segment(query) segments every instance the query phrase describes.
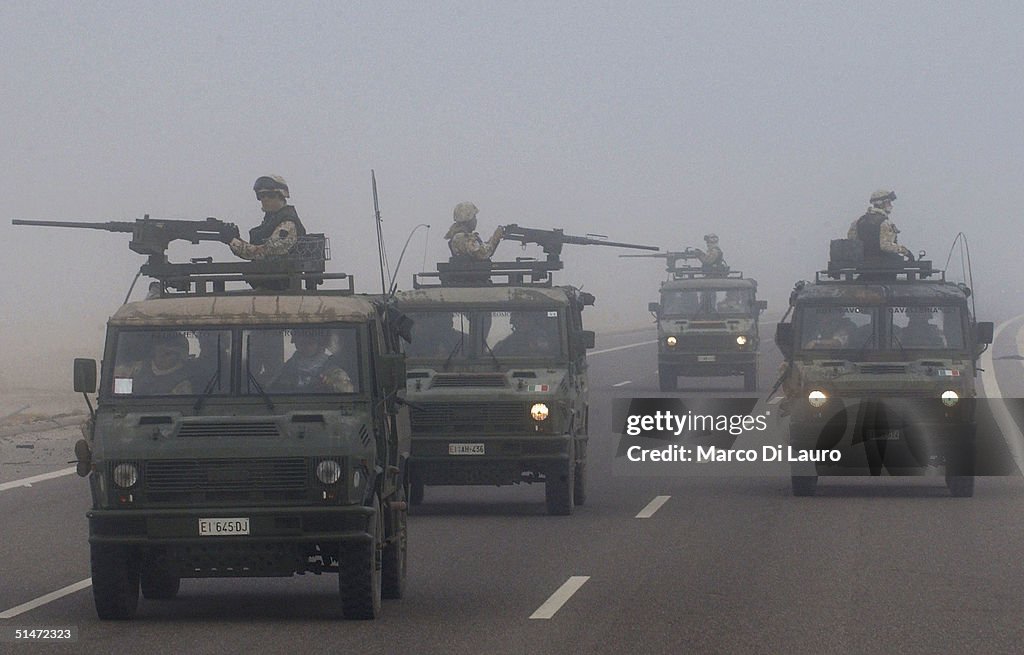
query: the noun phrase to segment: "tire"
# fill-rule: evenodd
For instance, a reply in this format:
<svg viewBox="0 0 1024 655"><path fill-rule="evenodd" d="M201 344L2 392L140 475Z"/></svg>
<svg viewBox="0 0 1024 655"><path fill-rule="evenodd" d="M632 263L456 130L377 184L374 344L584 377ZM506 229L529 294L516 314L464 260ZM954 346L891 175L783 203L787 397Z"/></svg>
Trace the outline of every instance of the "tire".
<svg viewBox="0 0 1024 655"><path fill-rule="evenodd" d="M382 585L380 545L383 527L383 518L381 504L378 497L374 495L373 506L375 512L371 527L372 533L370 542L358 541L344 542L340 544L338 557L339 571L339 589L342 605L342 613L345 619L367 620L379 617L381 611Z"/></svg>
<svg viewBox="0 0 1024 655"><path fill-rule="evenodd" d="M946 484L952 497L966 498L974 496L975 476L950 475L946 475Z"/></svg>
<svg viewBox="0 0 1024 655"><path fill-rule="evenodd" d="M401 599L404 595L406 582L407 560L407 510L391 510L387 514L388 535L392 540L383 548L381 576L382 597L388 599ZM405 489L402 485L394 500L402 503L405 499Z"/></svg>
<svg viewBox="0 0 1024 655"><path fill-rule="evenodd" d="M575 483L575 451L574 442L570 439L568 457L566 461L557 463L547 474L545 485L545 496L547 513L551 515L565 516L573 514Z"/></svg>
<svg viewBox="0 0 1024 655"><path fill-rule="evenodd" d="M149 600L166 600L174 598L180 589L180 577L171 573L163 566L159 560L152 560L147 558L143 562L140 574L141 589L143 597Z"/></svg>
<svg viewBox="0 0 1024 655"><path fill-rule="evenodd" d="M673 392L677 390L677 380L678 376L677 372L670 368L666 367L659 367L659 387L661 392Z"/></svg>
<svg viewBox="0 0 1024 655"><path fill-rule="evenodd" d="M574 478L573 501L576 506L581 506L585 504L586 498L586 474L587 468L585 458L575 464Z"/></svg>
<svg viewBox="0 0 1024 655"><path fill-rule="evenodd" d="M817 486L818 476L802 476L792 475L791 479L792 495L799 497L810 497L815 495Z"/></svg>
<svg viewBox="0 0 1024 655"><path fill-rule="evenodd" d="M758 368L756 364L753 364L744 371L744 391L757 391L758 385Z"/></svg>
<svg viewBox="0 0 1024 655"><path fill-rule="evenodd" d="M100 544L90 544L93 595L98 617L103 620L129 620L135 617L138 603L140 578L138 557L134 550L127 546Z"/></svg>

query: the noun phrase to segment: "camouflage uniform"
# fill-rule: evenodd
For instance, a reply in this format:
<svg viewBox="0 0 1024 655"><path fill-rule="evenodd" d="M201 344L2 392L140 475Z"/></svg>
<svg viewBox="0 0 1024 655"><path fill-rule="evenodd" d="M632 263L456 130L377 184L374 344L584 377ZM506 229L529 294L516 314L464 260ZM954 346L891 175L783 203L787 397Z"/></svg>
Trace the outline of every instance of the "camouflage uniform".
<svg viewBox="0 0 1024 655"><path fill-rule="evenodd" d="M725 262L723 252L718 245L718 237L714 234L709 234L704 237L707 250L695 249L704 271L728 271L729 268Z"/></svg>
<svg viewBox="0 0 1024 655"><path fill-rule="evenodd" d="M236 237L230 241L229 245L233 253L238 257L249 260L260 260L287 255L294 247L299 237L304 236L306 232L293 206L287 204L289 190L284 178L272 175L259 177L253 187L257 197L264 205L265 215L261 224L251 230L248 243ZM273 210L270 202L281 205Z"/></svg>
<svg viewBox="0 0 1024 655"><path fill-rule="evenodd" d="M854 221L849 228L847 238L864 242L864 256L869 259L883 257L893 258L911 256L910 250L897 242L899 231L889 218L892 206L892 200L896 199L895 193L887 190L879 190L871 195L871 204L865 214ZM874 234L877 229L878 237L876 246Z"/></svg>
<svg viewBox="0 0 1024 655"><path fill-rule="evenodd" d="M444 237L448 240L452 261L484 261L489 260L504 235L503 227L498 227L488 241L484 242L475 230L477 209L472 203L465 202L457 204L453 212L454 222Z"/></svg>

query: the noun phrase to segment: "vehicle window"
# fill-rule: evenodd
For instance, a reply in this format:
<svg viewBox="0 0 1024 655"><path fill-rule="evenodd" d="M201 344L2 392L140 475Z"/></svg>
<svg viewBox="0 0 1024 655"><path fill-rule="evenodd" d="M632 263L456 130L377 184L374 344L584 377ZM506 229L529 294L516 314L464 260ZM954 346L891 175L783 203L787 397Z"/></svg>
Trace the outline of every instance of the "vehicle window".
<svg viewBox="0 0 1024 655"><path fill-rule="evenodd" d="M425 358L447 358L450 354L453 359L465 357L470 350L470 318L466 313L447 311L431 311L429 312L408 312L407 315L414 321L412 331L412 341L406 348L406 356Z"/></svg>
<svg viewBox="0 0 1024 655"><path fill-rule="evenodd" d="M486 342L493 354L498 358L539 356L544 357L556 356L562 353L561 325L558 311L532 310L517 310L508 312L498 311L490 313L490 328L487 333Z"/></svg>
<svg viewBox="0 0 1024 655"><path fill-rule="evenodd" d="M800 343L802 349L849 349L860 350L877 348L877 339L875 325L876 308L870 307L842 306L824 306L820 307L806 307L801 314L800 329Z"/></svg>
<svg viewBox="0 0 1024 655"><path fill-rule="evenodd" d="M122 396L184 395L205 393L222 394L230 392L231 334L229 330L155 330L123 331L118 334L114 360L114 373L112 377L112 394Z"/></svg>
<svg viewBox="0 0 1024 655"><path fill-rule="evenodd" d="M701 306L701 295L699 291L691 291L674 290L664 292L662 296L662 313L667 316L689 316L697 313Z"/></svg>
<svg viewBox="0 0 1024 655"><path fill-rule="evenodd" d="M926 306L894 306L889 309L891 343L890 347L898 349L962 349L964 345L961 311L956 307Z"/></svg>
<svg viewBox="0 0 1024 655"><path fill-rule="evenodd" d="M352 393L361 390L358 332L355 328L298 327L245 330L242 335L242 389L245 394L279 393L297 394Z"/></svg>
<svg viewBox="0 0 1024 655"><path fill-rule="evenodd" d="M753 303L753 293L748 289L729 289L727 290L716 290L708 291L709 299L713 304L719 314L748 314L752 313Z"/></svg>

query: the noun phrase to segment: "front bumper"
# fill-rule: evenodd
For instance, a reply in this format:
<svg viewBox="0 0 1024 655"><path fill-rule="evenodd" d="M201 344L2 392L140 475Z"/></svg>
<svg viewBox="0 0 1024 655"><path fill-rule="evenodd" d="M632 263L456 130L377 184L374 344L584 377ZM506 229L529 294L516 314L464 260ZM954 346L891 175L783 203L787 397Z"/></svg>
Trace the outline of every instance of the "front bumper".
<svg viewBox="0 0 1024 655"><path fill-rule="evenodd" d="M688 376L706 376L718 374L743 374L747 368L757 363L758 353L749 351L737 352L684 352L661 350L658 356L659 367L674 369L679 375Z"/></svg>
<svg viewBox="0 0 1024 655"><path fill-rule="evenodd" d="M522 436L516 435L469 435L461 434L457 436L427 437L412 435L411 466L415 478L429 485L460 485L509 484L524 481L524 474L539 473L543 474L557 466L564 466L569 458L571 436L567 434ZM483 454L454 454L453 450L466 445L483 445Z"/></svg>

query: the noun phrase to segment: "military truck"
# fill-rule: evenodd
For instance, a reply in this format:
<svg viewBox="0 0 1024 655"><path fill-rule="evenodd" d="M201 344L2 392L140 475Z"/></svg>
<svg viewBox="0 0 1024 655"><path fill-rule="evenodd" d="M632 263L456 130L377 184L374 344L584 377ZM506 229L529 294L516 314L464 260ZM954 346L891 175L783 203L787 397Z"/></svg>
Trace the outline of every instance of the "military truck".
<svg viewBox="0 0 1024 655"><path fill-rule="evenodd" d="M160 251L160 241L203 236L181 220L171 236L146 218L132 245L156 234L147 273L160 282L155 297L122 305L109 320L99 382L95 360L75 360L74 390L99 395L83 440L76 445L80 474L88 476L93 503L88 515L93 595L100 619L131 619L136 613L140 588L145 599L160 600L175 597L182 578L273 577L338 572L342 616L365 620L379 616L382 598L401 598L405 587L409 436L408 410L403 404L405 365L399 342L401 316L381 297L354 294L352 277L323 270L327 247L322 235L310 235L297 256L273 261L171 264ZM341 288L319 288L326 281L341 281Z"/></svg>
<svg viewBox="0 0 1024 655"><path fill-rule="evenodd" d="M660 285L660 302L651 302L648 308L656 319L658 334L658 366L660 391L677 391L679 377L743 376L745 392L757 390L759 350L759 316L767 307L766 301L757 299L757 281L743 276L743 271L733 271L726 268L706 270L699 266L690 266L679 263L693 256L689 251L642 255L622 255L626 257L662 257L666 259L669 278Z"/></svg>
<svg viewBox="0 0 1024 655"><path fill-rule="evenodd" d="M992 341L993 323L976 321L969 287L951 281L927 259L895 264L832 261L827 270L816 272L814 282L798 282L791 293L787 315L777 326L775 339L787 362L780 383L785 392L782 409L790 415L790 447L796 452L839 452L840 461L792 463L792 492L798 496L814 495L820 472L919 474L928 467L943 468L951 496L970 497L974 491L975 383L978 357Z"/></svg>
<svg viewBox="0 0 1024 655"><path fill-rule="evenodd" d="M505 238L540 244L549 257L543 261L438 263L438 271L414 275L414 288L396 295L399 309L414 321L412 341L408 348L407 392L411 407L412 438L411 503L422 503L426 485L506 485L522 483L544 483L547 513L566 516L585 502L589 416L586 349L594 347L595 334L583 328L582 311L594 302L594 296L571 286L554 286L550 272L563 268L558 256L563 243L652 248L565 235L559 230L540 230L512 225L505 228Z"/></svg>

